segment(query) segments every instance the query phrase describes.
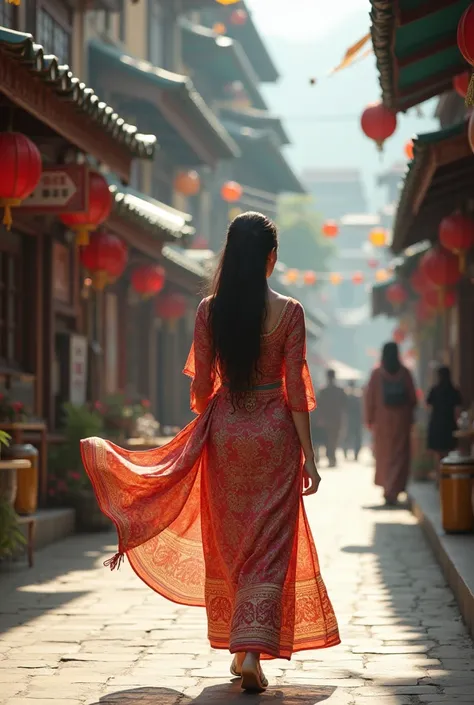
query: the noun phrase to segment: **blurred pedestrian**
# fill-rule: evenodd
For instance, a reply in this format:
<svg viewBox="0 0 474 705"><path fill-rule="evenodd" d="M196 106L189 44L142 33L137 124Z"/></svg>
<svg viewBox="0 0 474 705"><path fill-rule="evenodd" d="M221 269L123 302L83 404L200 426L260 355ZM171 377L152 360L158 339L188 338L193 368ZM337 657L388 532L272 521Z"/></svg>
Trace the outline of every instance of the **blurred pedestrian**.
<svg viewBox="0 0 474 705"><path fill-rule="evenodd" d="M357 462L362 443L363 410L362 409L362 391L356 387L355 381L349 381L346 391L346 431L344 441L344 449L345 457L348 458L349 451L353 451L353 459Z"/></svg>
<svg viewBox="0 0 474 705"><path fill-rule="evenodd" d="M440 366L437 372L439 381L432 387L427 396L426 403L431 409L428 430L428 448L436 453L439 461L457 446L457 442L453 434L457 427L457 421L462 405L462 397L458 388L453 385L449 366Z"/></svg>
<svg viewBox="0 0 474 705"><path fill-rule="evenodd" d="M345 424L346 404L347 399L344 390L336 384L336 375L334 369L327 369L327 385L318 393L318 408L317 413L318 421L324 430L326 454L330 468L336 467L336 451L339 446L343 424Z"/></svg>
<svg viewBox="0 0 474 705"><path fill-rule="evenodd" d="M392 341L383 346L381 365L372 372L365 397L365 422L373 434L376 471L375 476L375 484L383 488L386 505L393 506L397 503L399 494L405 490L409 473L410 463L411 430L414 419L414 412L417 402L416 392L412 376L408 369L401 364L397 344Z"/></svg>

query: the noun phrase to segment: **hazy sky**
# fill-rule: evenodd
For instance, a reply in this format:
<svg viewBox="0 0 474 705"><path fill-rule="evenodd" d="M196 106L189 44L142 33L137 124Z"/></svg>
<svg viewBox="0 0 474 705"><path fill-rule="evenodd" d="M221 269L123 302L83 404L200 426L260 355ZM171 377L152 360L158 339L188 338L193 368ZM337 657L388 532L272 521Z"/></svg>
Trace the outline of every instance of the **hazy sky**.
<svg viewBox="0 0 474 705"><path fill-rule="evenodd" d="M247 4L252 11L256 22L263 35L284 36L290 39L317 37L328 32L335 26L348 14L361 9L369 11L370 5L369 0L247 0Z"/></svg>

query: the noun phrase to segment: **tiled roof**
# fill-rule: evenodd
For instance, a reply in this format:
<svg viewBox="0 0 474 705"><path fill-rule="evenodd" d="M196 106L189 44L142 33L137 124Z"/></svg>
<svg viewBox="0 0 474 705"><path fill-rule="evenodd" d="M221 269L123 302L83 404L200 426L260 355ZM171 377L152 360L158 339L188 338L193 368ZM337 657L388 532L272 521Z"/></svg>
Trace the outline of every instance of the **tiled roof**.
<svg viewBox="0 0 474 705"><path fill-rule="evenodd" d="M120 143L126 146L133 155L140 158L152 158L154 153L156 136L139 134L136 127L128 124L109 106L98 97L92 89L87 87L80 79L74 76L67 65L60 65L59 60L53 55L46 54L42 46L35 43L31 35L10 30L0 27L0 49L6 52L13 58L27 68L29 72L46 84L50 90L64 100L75 104L78 110L83 113L84 117L95 122Z"/></svg>
<svg viewBox="0 0 474 705"><path fill-rule="evenodd" d="M114 199L114 213L143 229L150 230L152 234L156 234L163 238L163 234L171 241L186 239L193 235L195 229L190 225L191 217L184 213L142 194L137 193L132 190L113 185L109 187Z"/></svg>

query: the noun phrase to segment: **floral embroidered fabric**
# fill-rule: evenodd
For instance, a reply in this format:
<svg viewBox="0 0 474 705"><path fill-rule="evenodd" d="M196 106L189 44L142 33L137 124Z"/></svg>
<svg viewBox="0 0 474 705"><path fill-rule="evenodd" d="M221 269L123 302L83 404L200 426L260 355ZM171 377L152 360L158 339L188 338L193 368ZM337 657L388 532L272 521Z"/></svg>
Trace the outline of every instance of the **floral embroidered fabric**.
<svg viewBox="0 0 474 705"><path fill-rule="evenodd" d="M283 385L254 392L251 407L234 408L218 373L212 371L206 301L201 304L197 314L194 342L184 371L192 377L191 406L196 408L196 399L209 399L208 408L165 447L149 451L128 451L100 438L85 439L82 444L84 464L92 481L102 510L115 522L119 537L119 552L126 553L136 574L158 593L180 604L206 606L211 646L235 651L258 650L265 657L290 658L294 651L332 646L340 643L336 618L320 574L318 559L301 496L303 464L301 450L290 410L305 411L315 409L316 402L305 355L304 311L299 303L290 299L277 326L263 338L261 386L283 379Z"/></svg>

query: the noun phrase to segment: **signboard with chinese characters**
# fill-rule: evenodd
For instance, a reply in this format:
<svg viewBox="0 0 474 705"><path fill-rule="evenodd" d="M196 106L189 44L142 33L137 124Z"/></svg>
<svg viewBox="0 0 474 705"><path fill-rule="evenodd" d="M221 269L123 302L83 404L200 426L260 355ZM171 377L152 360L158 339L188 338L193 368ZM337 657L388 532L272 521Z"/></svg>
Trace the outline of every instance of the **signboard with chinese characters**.
<svg viewBox="0 0 474 705"><path fill-rule="evenodd" d="M83 164L68 164L64 165L48 166L44 167L37 187L27 199L22 202L20 209L33 213L55 213L84 212L88 206L88 166Z"/></svg>
<svg viewBox="0 0 474 705"><path fill-rule="evenodd" d="M69 248L65 245L58 242L53 242L53 276L52 280L53 298L58 301L67 304L71 304L71 254Z"/></svg>
<svg viewBox="0 0 474 705"><path fill-rule="evenodd" d="M87 339L83 336L74 334L70 336L70 392L69 399L71 404L78 406L85 404L86 400L87 376Z"/></svg>

